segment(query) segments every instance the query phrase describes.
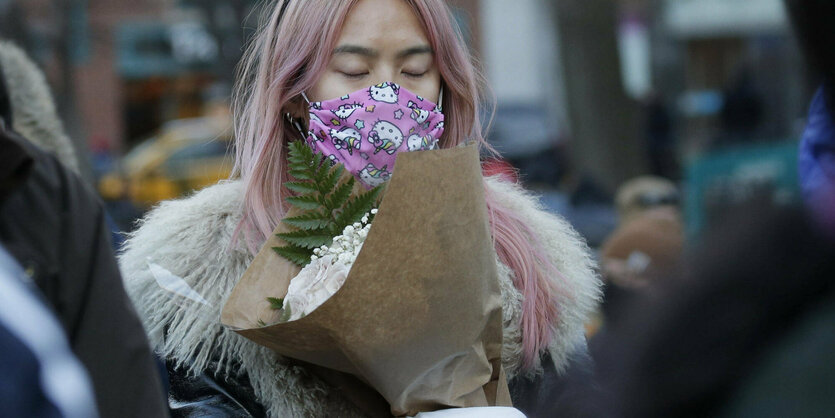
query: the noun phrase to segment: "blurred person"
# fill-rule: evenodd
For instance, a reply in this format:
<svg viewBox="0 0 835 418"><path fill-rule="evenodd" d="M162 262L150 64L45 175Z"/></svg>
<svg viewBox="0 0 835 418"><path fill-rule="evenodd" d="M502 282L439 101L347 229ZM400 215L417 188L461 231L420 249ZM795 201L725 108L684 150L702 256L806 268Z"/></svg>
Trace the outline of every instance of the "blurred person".
<svg viewBox="0 0 835 418"><path fill-rule="evenodd" d="M704 237L699 249L686 263L686 269L659 282L651 292L636 299L623 312L623 319L592 341L593 356L598 362L598 378L605 386L592 416L642 417L693 416L821 417L830 415L835 406L830 387L835 380L835 364L830 356L835 349L835 246L800 210L777 208L765 199L741 207Z"/></svg>
<svg viewBox="0 0 835 418"><path fill-rule="evenodd" d="M471 139L485 147L479 119L481 83L449 8L442 0L363 0L347 2L286 0L268 4L267 18L256 35L239 72L236 114L236 171L232 180L211 186L185 199L165 202L149 213L129 239L120 261L129 292L140 311L156 350L168 357L172 379L171 404L178 416L196 416L220 409L258 416L360 416L360 412L345 396L298 362L282 357L222 326L219 319L225 300L257 252L286 212L287 146L290 141L302 140L309 125L308 107L362 89L377 93L379 100L396 100L396 89L412 91L424 100L423 107L441 102L446 119L444 133L438 139L439 148L452 148ZM543 211L532 197L515 184L493 177L484 180L495 241L496 261L503 293L504 323L503 366L507 372L514 405L531 417L559 415L562 402L571 395L562 388L565 376L583 371L587 364L583 323L598 299L598 282L587 246L568 223ZM172 301L177 296L159 286L150 262L157 265L201 294L208 304ZM356 129L368 132L371 124Z"/></svg>
<svg viewBox="0 0 835 418"><path fill-rule="evenodd" d="M25 52L11 42L0 40L0 64L2 64L2 75L6 82L7 94L9 98L14 119L11 128L32 143L56 156L58 160L73 172L79 173L79 161L71 140L67 135L58 114L43 72L29 58Z"/></svg>
<svg viewBox="0 0 835 418"><path fill-rule="evenodd" d="M18 264L0 244L0 354L0 402L3 408L2 416L10 418L53 417L80 418L94 418L98 416L95 405L93 392L87 373L72 352L60 325Z"/></svg>
<svg viewBox="0 0 835 418"><path fill-rule="evenodd" d="M0 40L0 65L3 69L1 75L7 82L7 92L14 119L12 129L19 133L30 142L55 156L66 167L79 175L80 160L72 142L65 132L63 125L59 117L44 74L25 52L12 42ZM112 232L111 237L115 249L119 248L123 240L119 229L109 216L105 218Z"/></svg>
<svg viewBox="0 0 835 418"><path fill-rule="evenodd" d="M835 55L835 33L830 29L835 22L835 3L824 0L787 0L786 3L794 22L794 27L806 55L808 61L820 77L821 86L812 101L806 128L801 141L799 157L799 169L800 181L804 199L816 218L835 236L835 126L832 121L835 114Z"/></svg>
<svg viewBox="0 0 835 418"><path fill-rule="evenodd" d="M827 97L823 90L819 90L812 103L806 128L801 142L799 158L799 171L803 196L812 211L825 228L835 235L835 127Z"/></svg>
<svg viewBox="0 0 835 418"><path fill-rule="evenodd" d="M125 293L105 222L102 205L77 175L56 157L25 139L14 130L16 116L20 114L29 133L44 141L44 126L61 127L57 121L39 123L35 113L15 107L17 101L6 92L27 90L19 84L29 82L30 78L7 78L5 74L17 74L12 70L7 70L5 58L0 64L0 116L0 242L25 270L27 276L38 288L62 325L73 351L90 375L95 393L97 408L102 417L152 417L167 416L161 384L142 325ZM47 136L56 141L67 140L65 135ZM55 115L46 111L42 119L47 120ZM42 102L43 109L55 109Z"/></svg>
<svg viewBox="0 0 835 418"><path fill-rule="evenodd" d="M824 84L813 101L809 123L801 145L800 176L809 211L799 207L775 207L771 198L749 203L729 215L703 238L699 249L687 263L687 269L663 283L659 291L631 305L629 320L609 331L595 346L600 378L608 383L595 416L641 417L686 416L831 417L835 402L831 389L835 379L835 280L835 237L832 233L831 140L831 85L835 71L835 33L831 29L835 19L835 3L827 0L786 0L808 60L822 73Z"/></svg>
<svg viewBox="0 0 835 418"><path fill-rule="evenodd" d="M651 210L660 209L677 214L680 207L680 194L675 184L667 179L654 176L642 176L629 180L620 186L615 197L615 202L620 224L625 224L636 218L644 215Z"/></svg>
<svg viewBox="0 0 835 418"><path fill-rule="evenodd" d="M605 286L602 308L604 317L608 320L613 319L617 309L642 292L656 279L662 278L677 267L683 251L684 235L679 203L679 193L676 186L670 181L659 177L644 176L630 180L621 186L616 195L616 205L620 219L618 227L604 242L600 251L601 265Z"/></svg>

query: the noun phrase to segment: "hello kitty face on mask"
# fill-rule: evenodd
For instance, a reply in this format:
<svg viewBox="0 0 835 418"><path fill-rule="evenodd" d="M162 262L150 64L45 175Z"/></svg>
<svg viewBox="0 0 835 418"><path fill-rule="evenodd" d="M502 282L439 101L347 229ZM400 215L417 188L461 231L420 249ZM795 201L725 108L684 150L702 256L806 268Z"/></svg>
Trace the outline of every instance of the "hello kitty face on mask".
<svg viewBox="0 0 835 418"><path fill-rule="evenodd" d="M375 146L375 154L381 151L384 151L391 155L399 148L403 141L403 134L397 126L390 122L386 121L378 121L374 126L368 140Z"/></svg>
<svg viewBox="0 0 835 418"><path fill-rule="evenodd" d="M413 151L430 150L435 149L437 142L432 136L431 134L422 135L413 134L408 138L407 143L407 147L409 151Z"/></svg>
<svg viewBox="0 0 835 418"><path fill-rule="evenodd" d="M357 109L362 108L362 104L356 103L351 104L347 104L339 106L336 110L333 111L334 115L338 117L339 119L344 120L350 117Z"/></svg>
<svg viewBox="0 0 835 418"><path fill-rule="evenodd" d="M373 187L378 186L386 181L390 179L391 173L387 169L387 165L380 168L375 167L373 163L369 163L360 173L360 177L361 181Z"/></svg>
<svg viewBox="0 0 835 418"><path fill-rule="evenodd" d="M414 120L419 124L423 124L428 118L430 114L430 112L421 108L415 103L413 101L409 101L407 105L412 111L410 117Z"/></svg>
<svg viewBox="0 0 835 418"><path fill-rule="evenodd" d="M369 94L372 100L379 102L393 104L398 102L398 98L400 87L396 84L388 82L386 82L369 87Z"/></svg>
<svg viewBox="0 0 835 418"><path fill-rule="evenodd" d="M343 149L347 150L349 154L353 154L353 151L361 149L361 134L353 128L345 127L338 131L334 129L331 129L330 133L335 149L339 150Z"/></svg>

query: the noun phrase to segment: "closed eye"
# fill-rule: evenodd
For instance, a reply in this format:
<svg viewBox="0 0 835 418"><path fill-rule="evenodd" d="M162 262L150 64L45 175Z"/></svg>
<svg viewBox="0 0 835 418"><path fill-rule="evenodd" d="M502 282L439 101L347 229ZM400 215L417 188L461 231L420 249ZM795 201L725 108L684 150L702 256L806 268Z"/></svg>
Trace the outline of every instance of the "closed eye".
<svg viewBox="0 0 835 418"><path fill-rule="evenodd" d="M341 72L340 72L343 76L347 78L356 80L368 75L368 72L357 73Z"/></svg>
<svg viewBox="0 0 835 418"><path fill-rule="evenodd" d="M429 72L427 71L422 72L418 73L414 72L403 72L404 75L411 78L420 78L424 76Z"/></svg>

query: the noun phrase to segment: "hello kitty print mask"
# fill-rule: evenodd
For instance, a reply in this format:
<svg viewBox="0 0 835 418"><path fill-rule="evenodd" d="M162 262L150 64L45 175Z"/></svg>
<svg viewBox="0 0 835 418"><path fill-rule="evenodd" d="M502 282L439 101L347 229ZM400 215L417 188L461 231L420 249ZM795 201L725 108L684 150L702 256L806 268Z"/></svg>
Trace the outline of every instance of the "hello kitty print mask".
<svg viewBox="0 0 835 418"><path fill-rule="evenodd" d="M310 121L306 141L316 151L326 156L334 163L341 163L361 182L369 188L381 184L390 178L398 152L434 149L444 129L444 116L439 105L414 94L392 82L385 82L335 99L319 102L309 102L309 115Z"/></svg>

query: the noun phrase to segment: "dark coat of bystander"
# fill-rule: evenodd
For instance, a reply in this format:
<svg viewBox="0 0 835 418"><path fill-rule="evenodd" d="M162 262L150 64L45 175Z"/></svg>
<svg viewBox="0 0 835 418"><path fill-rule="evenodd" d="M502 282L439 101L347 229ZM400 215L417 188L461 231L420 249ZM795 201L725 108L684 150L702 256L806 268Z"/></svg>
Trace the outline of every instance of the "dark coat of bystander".
<svg viewBox="0 0 835 418"><path fill-rule="evenodd" d="M35 146L12 130L13 113L4 80L0 77L0 210L0 242L25 270L26 274L38 287L63 326L73 351L87 370L93 383L98 409L102 417L154 417L167 416L162 387L143 328L130 301L125 293L105 222L102 204L80 179L54 156Z"/></svg>

